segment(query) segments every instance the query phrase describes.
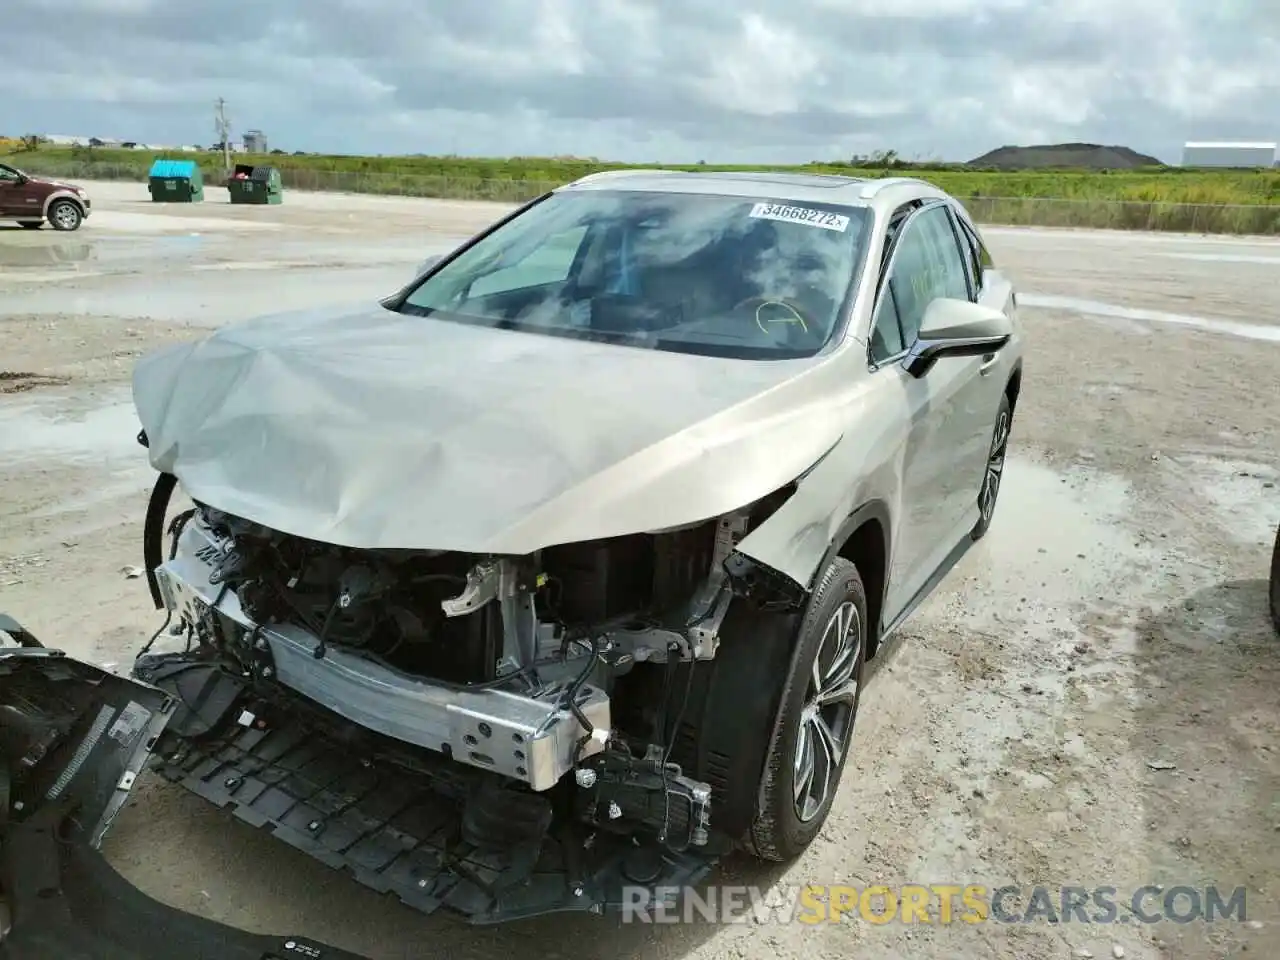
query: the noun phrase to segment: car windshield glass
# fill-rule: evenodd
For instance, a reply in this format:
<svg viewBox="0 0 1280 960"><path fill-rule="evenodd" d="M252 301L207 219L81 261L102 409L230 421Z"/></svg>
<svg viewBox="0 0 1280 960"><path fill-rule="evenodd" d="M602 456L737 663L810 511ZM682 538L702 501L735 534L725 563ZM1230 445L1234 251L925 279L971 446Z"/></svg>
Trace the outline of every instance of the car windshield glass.
<svg viewBox="0 0 1280 960"><path fill-rule="evenodd" d="M585 190L555 193L488 235L411 289L394 307L402 312L476 324L690 353L762 359L798 358L816 354L830 338L862 261L870 215L866 208L695 194Z"/></svg>

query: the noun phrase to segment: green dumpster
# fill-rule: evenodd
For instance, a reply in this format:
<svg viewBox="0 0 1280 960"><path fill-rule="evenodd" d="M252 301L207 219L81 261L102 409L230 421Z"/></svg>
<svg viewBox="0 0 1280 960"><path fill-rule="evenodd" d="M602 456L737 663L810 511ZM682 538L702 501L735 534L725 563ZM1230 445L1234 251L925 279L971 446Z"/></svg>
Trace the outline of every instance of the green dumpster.
<svg viewBox="0 0 1280 960"><path fill-rule="evenodd" d="M231 203L252 204L280 204L282 200L282 178L278 168L271 166L244 164L238 164L227 183Z"/></svg>
<svg viewBox="0 0 1280 960"><path fill-rule="evenodd" d="M198 202L204 199L202 176L200 168L195 161L188 160L156 159L150 169L148 188L153 202L179 202L183 203Z"/></svg>

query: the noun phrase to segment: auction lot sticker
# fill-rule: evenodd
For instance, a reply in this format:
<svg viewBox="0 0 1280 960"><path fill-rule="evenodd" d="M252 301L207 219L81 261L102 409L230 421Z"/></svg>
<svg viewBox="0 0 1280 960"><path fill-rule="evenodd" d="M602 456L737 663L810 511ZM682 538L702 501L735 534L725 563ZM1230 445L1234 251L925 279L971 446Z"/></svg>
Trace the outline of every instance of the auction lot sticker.
<svg viewBox="0 0 1280 960"><path fill-rule="evenodd" d="M846 232L850 222L848 217L813 208L765 202L761 202L754 205L749 215L751 218L772 220L809 225L839 232Z"/></svg>

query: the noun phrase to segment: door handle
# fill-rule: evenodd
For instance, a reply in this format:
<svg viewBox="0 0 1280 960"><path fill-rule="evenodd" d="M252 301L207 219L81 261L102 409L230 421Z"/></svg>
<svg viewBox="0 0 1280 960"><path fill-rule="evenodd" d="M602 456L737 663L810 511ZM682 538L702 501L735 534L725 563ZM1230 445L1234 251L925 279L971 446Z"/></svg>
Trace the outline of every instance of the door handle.
<svg viewBox="0 0 1280 960"><path fill-rule="evenodd" d="M982 356L982 363L979 370L980 376L987 376L994 368L998 360L998 353L989 353Z"/></svg>

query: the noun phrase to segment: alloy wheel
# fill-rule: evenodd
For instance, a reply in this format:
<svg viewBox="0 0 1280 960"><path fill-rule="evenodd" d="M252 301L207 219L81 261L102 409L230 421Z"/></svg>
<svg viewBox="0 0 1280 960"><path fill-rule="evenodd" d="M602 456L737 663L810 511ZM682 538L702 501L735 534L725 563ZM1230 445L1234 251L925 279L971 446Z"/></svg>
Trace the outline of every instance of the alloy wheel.
<svg viewBox="0 0 1280 960"><path fill-rule="evenodd" d="M1002 410L999 415L993 437L991 450L985 474L982 492L981 511L984 524L989 524L993 515L1003 473L1010 430L1010 416L1008 411Z"/></svg>
<svg viewBox="0 0 1280 960"><path fill-rule="evenodd" d="M64 230L70 230L77 226L79 219L79 212L69 203L64 203L58 205L54 211L53 216L57 226Z"/></svg>
<svg viewBox="0 0 1280 960"><path fill-rule="evenodd" d="M827 624L815 655L801 716L794 762L793 779L795 812L801 822L810 822L824 809L849 743L858 691L857 667L861 659L862 631L859 613L853 601L847 601L838 608Z"/></svg>

